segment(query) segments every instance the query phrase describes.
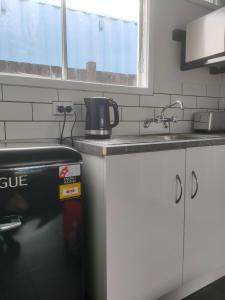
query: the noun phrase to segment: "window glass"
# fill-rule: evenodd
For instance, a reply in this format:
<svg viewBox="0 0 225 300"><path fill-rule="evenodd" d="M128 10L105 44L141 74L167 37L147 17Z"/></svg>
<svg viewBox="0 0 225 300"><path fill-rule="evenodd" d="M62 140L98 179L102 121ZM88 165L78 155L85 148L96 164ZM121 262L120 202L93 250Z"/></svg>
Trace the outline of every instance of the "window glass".
<svg viewBox="0 0 225 300"><path fill-rule="evenodd" d="M146 87L148 83L148 70L147 65L148 47L147 43L149 30L148 9L149 0L40 0L0 0L0 73L6 73L23 74L44 77L85 82L92 82L117 85Z"/></svg>
<svg viewBox="0 0 225 300"><path fill-rule="evenodd" d="M61 0L0 0L0 72L13 73L20 73L31 74L48 77L57 78L61 77L62 52L61 47Z"/></svg>
<svg viewBox="0 0 225 300"><path fill-rule="evenodd" d="M67 14L66 12L67 28L67 43L68 65L68 79L73 80L114 84L136 86L137 82L138 56L138 49L139 45L138 40L139 16L139 0L70 0L66 0Z"/></svg>

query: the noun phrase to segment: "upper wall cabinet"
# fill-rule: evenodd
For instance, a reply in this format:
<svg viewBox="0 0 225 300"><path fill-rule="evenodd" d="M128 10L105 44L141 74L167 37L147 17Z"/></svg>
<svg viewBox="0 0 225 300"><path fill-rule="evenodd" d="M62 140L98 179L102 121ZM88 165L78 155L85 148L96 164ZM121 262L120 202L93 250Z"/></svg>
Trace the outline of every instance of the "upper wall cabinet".
<svg viewBox="0 0 225 300"><path fill-rule="evenodd" d="M225 6L196 20L192 22L187 25L186 38L186 63L188 63L206 59L210 59L223 56L225 55Z"/></svg>

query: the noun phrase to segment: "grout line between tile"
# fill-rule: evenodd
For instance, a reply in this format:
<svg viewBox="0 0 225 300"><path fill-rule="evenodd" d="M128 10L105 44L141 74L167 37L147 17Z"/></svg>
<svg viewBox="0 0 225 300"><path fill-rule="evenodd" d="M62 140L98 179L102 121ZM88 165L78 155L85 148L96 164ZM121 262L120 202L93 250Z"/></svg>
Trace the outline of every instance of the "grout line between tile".
<svg viewBox="0 0 225 300"><path fill-rule="evenodd" d="M206 96L184 95L184 84L182 81L181 86L181 94L158 93L154 93L154 95L168 95L169 97L170 105L172 102L172 95L187 97L195 97L195 108L184 108L187 110L210 110L210 108L202 108L198 107L198 100L209 99L217 99L217 108L214 108L214 110L220 110L220 100L224 97L210 97L207 95L208 93L207 85L205 85L206 91ZM56 120L34 120L34 108L35 104L51 105L51 102L27 101L14 101L16 100L10 101L8 100L4 103L17 103L15 104L22 103L31 105L32 115L31 120L14 120L16 121L10 120L4 120L4 134L6 139L7 135L6 128L6 122L26 122L47 123L54 123L58 122L59 130L60 134L60 121ZM141 99L142 95L137 95L137 102L135 106L130 106L128 101L128 105L119 105L120 109L121 118L121 122L138 122L139 126L139 130L138 131L141 135L141 129L142 121L138 121L131 118L130 120L123 120L125 111L124 109L128 108L137 109L151 109L153 112L154 117L155 117L157 109L161 109L164 105L160 105L160 100L158 106L141 106ZM80 123L84 123L85 116L83 116L84 110L84 105L77 103L73 105L81 106L81 120L77 121ZM185 109L182 113L182 119L177 122L192 122L192 120L185 120ZM0 87L1 89L2 101L4 101L3 85L1 83ZM53 101L59 101L60 96L59 89L55 89L57 94L57 100ZM106 92L98 92L104 96ZM72 120L68 120L67 122L72 123ZM115 93L119 95L125 93ZM124 95L130 95L129 93ZM150 95L145 95L148 96Z"/></svg>
<svg viewBox="0 0 225 300"><path fill-rule="evenodd" d="M1 85L1 91L2 101L4 101L3 94L3 85Z"/></svg>
<svg viewBox="0 0 225 300"><path fill-rule="evenodd" d="M31 103L31 107L32 117L32 121L34 121L34 108L33 103Z"/></svg>
<svg viewBox="0 0 225 300"><path fill-rule="evenodd" d="M58 121L58 139L60 139L61 133L60 121L59 123Z"/></svg>
<svg viewBox="0 0 225 300"><path fill-rule="evenodd" d="M6 130L6 122L4 122L4 131L5 141L7 139Z"/></svg>

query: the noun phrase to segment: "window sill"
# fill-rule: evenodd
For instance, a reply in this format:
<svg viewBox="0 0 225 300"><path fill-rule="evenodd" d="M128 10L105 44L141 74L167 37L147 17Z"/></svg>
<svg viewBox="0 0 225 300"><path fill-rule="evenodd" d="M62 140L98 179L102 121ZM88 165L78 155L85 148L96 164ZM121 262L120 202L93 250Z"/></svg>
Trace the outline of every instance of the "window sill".
<svg viewBox="0 0 225 300"><path fill-rule="evenodd" d="M116 93L140 95L153 95L153 87L150 83L148 88L142 88L136 87L104 84L95 83L68 81L57 79L53 79L40 77L21 75L9 74L5 74L1 73L0 76L0 84L11 85L25 86L36 87L49 88L60 89L77 90L81 90L97 92Z"/></svg>

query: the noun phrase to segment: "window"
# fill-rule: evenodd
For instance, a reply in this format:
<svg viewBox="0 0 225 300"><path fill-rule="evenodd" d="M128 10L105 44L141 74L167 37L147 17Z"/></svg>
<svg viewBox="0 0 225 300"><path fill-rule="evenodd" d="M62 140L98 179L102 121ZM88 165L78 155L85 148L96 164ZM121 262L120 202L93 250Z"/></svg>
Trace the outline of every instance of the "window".
<svg viewBox="0 0 225 300"><path fill-rule="evenodd" d="M146 6L149 0L40 0L0 0L0 72L7 73L26 74L44 77L86 82L146 87L147 77L146 56L148 55L146 34L144 24L148 24L145 19L147 10Z"/></svg>
<svg viewBox="0 0 225 300"><path fill-rule="evenodd" d="M61 77L62 54L61 41L61 13L60 15L61 0L54 0L55 6L48 4L48 1L28 0L0 0L0 72L24 74L33 74L48 77L57 78Z"/></svg>

